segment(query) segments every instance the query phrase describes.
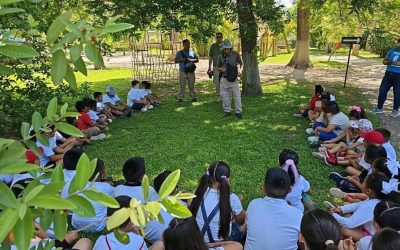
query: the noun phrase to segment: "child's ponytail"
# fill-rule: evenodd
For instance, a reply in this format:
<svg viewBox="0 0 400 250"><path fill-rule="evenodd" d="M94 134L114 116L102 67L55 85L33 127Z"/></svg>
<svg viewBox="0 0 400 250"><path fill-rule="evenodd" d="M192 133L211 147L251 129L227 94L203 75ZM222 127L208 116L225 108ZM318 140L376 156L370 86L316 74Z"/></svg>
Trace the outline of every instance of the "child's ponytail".
<svg viewBox="0 0 400 250"><path fill-rule="evenodd" d="M292 159L288 159L282 167L289 175L291 182L291 186L293 186L298 182L299 178L299 174L296 166L293 160Z"/></svg>
<svg viewBox="0 0 400 250"><path fill-rule="evenodd" d="M195 192L196 197L193 199L189 207L189 209L193 215L195 217L200 207L202 200L203 202L203 197L208 188L211 187L212 182L209 171L208 169L203 176L201 178L199 182L199 184Z"/></svg>
<svg viewBox="0 0 400 250"><path fill-rule="evenodd" d="M376 198L381 200L382 201L389 201L400 204L400 194L398 191L399 181L396 179L391 179L387 178L384 174L380 173L372 173L367 177L366 182L367 187L374 191L376 195Z"/></svg>
<svg viewBox="0 0 400 250"><path fill-rule="evenodd" d="M219 191L220 219L220 223L219 236L220 237L224 239L228 239L229 237L230 229L230 225L232 218L232 209L230 203L230 197L231 191L230 186L228 182L227 176L223 175L221 179Z"/></svg>
<svg viewBox="0 0 400 250"><path fill-rule="evenodd" d="M325 250L338 250L338 248L335 244L333 240L327 240L325 243L326 247Z"/></svg>

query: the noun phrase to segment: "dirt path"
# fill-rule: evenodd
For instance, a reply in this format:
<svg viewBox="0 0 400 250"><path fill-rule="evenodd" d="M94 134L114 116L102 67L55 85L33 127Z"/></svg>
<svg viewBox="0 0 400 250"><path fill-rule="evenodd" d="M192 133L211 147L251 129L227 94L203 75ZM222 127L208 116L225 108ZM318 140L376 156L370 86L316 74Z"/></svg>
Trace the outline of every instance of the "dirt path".
<svg viewBox="0 0 400 250"><path fill-rule="evenodd" d="M333 69L322 69L316 68L305 71L303 70L295 70L290 68L286 68L284 64L277 64L273 65L265 63L259 65L261 81L286 80L308 80L320 84L336 82L335 83L344 81L345 70ZM373 106L376 105L379 86L385 71L385 66L377 60L356 57L352 57L350 67L348 78L348 84L357 85ZM392 134L392 142L398 150L400 147L400 127L399 118L391 118L390 113L393 102L393 94L390 92L384 108L387 111L383 114L379 115L380 120L383 126L388 128ZM128 53L125 57L119 53L109 58L105 58L106 67L131 67L131 57ZM202 58L197 66L196 77L198 81L209 79L206 73L208 66L208 60ZM348 58L345 56L333 56L331 60L346 63ZM318 56L319 59L328 60L328 56Z"/></svg>

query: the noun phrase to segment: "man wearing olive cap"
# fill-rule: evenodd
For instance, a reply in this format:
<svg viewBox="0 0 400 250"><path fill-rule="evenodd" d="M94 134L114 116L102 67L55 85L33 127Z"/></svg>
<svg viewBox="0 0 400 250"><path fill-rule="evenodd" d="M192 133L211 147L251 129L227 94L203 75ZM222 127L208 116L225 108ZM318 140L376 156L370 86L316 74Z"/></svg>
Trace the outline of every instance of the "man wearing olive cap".
<svg viewBox="0 0 400 250"><path fill-rule="evenodd" d="M229 40L225 40L222 45L223 53L219 57L217 63L217 68L222 74L220 90L224 112L224 116L229 116L231 113L231 96L233 96L235 104L235 113L237 118L240 119L242 118L242 111L241 94L239 86L238 79L239 74L238 65L242 68L243 63L240 55L235 51L233 51L231 42Z"/></svg>

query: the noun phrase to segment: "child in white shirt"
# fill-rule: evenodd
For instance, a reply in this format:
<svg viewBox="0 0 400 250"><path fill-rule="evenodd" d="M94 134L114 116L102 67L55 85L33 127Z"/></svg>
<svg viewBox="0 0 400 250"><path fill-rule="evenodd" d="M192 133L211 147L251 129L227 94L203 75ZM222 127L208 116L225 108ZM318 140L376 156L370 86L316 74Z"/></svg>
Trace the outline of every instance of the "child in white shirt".
<svg viewBox="0 0 400 250"><path fill-rule="evenodd" d="M362 188L363 193L367 195L369 199L364 201L349 204L339 207L335 207L331 210L336 220L343 226L342 233L345 237L352 237L354 241L358 241L365 236L371 236L375 234L376 230L373 225L373 213L376 205L382 200L392 200L398 202L400 194L397 192L398 188L398 180L391 181L386 176L381 173L372 173L367 177L363 183ZM351 214L350 218L338 214Z"/></svg>
<svg viewBox="0 0 400 250"><path fill-rule="evenodd" d="M153 107L147 99L146 101L145 94L139 86L139 81L135 80L134 79L131 83L132 88L131 89L128 93L127 98L127 102L128 106L132 108L134 110L142 110L140 111L145 112L149 109L154 108Z"/></svg>
<svg viewBox="0 0 400 250"><path fill-rule="evenodd" d="M98 238L92 250L148 250L147 246L142 236L141 236L134 232L138 231L136 227L132 223L129 217L123 224L119 226L119 230L123 232L128 234L129 240L128 244L121 243L116 237L113 232L108 233L107 235L103 235ZM131 198L127 196L119 196L115 198L120 205L120 208L107 208L107 216L111 216L115 212L121 208L128 208L130 203Z"/></svg>
<svg viewBox="0 0 400 250"><path fill-rule="evenodd" d="M244 224L246 213L243 209L240 198L236 194L232 193L229 182L230 174L230 168L227 163L220 161L216 161L211 163L207 171L202 177L199 182L199 185L195 192L196 196L191 203L189 208L195 218L206 243L215 243L228 240L240 241L242 235L240 226ZM233 218L236 224L232 223Z"/></svg>
<svg viewBox="0 0 400 250"><path fill-rule="evenodd" d="M64 154L63 163L63 168L64 178L65 184L61 192L61 197L64 198L68 197L69 193L68 194L68 190L74 176L75 178L77 165L80 158L84 152L81 148L76 148L68 151Z"/></svg>
<svg viewBox="0 0 400 250"><path fill-rule="evenodd" d="M257 250L261 249L266 250L298 250L297 244L300 233L300 225L303 214L299 209L288 204L285 199L290 190L291 183L290 178L287 172L280 168L271 168L267 170L264 182L264 191L267 195L263 198L258 198L251 201L248 207L246 219L247 229L247 236L244 250Z"/></svg>
<svg viewBox="0 0 400 250"><path fill-rule="evenodd" d="M93 97L94 95L94 99L96 102L96 110L97 114L105 114L107 117L107 119L112 119L110 120L107 122L111 122L113 118L114 119L115 119L114 115L112 113L110 108L103 103L103 94L100 92L94 92Z"/></svg>
<svg viewBox="0 0 400 250"><path fill-rule="evenodd" d="M299 209L304 213L304 206L302 202L302 198L304 193L311 194L310 184L303 176L298 173L297 167L299 160L297 153L291 150L285 149L280 153L279 158L279 163L281 167L289 174L291 182L291 186L292 188L290 193L286 196L286 200L290 203L289 204Z"/></svg>
<svg viewBox="0 0 400 250"><path fill-rule="evenodd" d="M103 95L103 102L111 111L113 115L122 116L120 115L130 116L131 114L130 108L127 104L122 101L116 93L115 87L109 85L106 89L106 95Z"/></svg>
<svg viewBox="0 0 400 250"><path fill-rule="evenodd" d="M376 206L374 210L374 226L377 233L384 228L390 228L400 232L400 205L393 202L387 201L380 201ZM357 245L357 250L372 250L372 236L366 236L361 238Z"/></svg>
<svg viewBox="0 0 400 250"><path fill-rule="evenodd" d="M392 160L396 161L397 157L396 151L390 141L391 134L390 131L384 128L379 128L375 130L379 132L382 134L384 138L384 142L382 145L385 149L387 153L387 157L391 160Z"/></svg>
<svg viewBox="0 0 400 250"><path fill-rule="evenodd" d="M96 215L90 218L80 216L75 213L72 216L71 222L74 228L78 229L85 228L84 232L89 233L96 232L100 232L104 229L106 225L107 207L98 203L91 201L91 203L95 211ZM88 181L93 181L91 187L104 194L111 196L113 196L113 187L107 182L102 182L105 178L105 169L104 162L98 158L96 168L92 176ZM97 179L93 180L96 176L97 174ZM92 223L99 222L96 224Z"/></svg>
<svg viewBox="0 0 400 250"><path fill-rule="evenodd" d="M146 81L142 81L142 86L143 84L144 89L142 89L143 93L144 93L144 97L151 103L149 104L156 105L160 105L161 103L161 98L153 93L152 92L151 88L152 84L150 82Z"/></svg>

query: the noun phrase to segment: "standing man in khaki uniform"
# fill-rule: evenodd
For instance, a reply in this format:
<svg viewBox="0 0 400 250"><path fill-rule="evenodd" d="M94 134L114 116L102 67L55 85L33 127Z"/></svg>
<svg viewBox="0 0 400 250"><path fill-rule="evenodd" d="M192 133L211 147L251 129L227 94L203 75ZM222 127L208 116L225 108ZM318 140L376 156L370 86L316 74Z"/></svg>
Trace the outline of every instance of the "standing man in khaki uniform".
<svg viewBox="0 0 400 250"><path fill-rule="evenodd" d="M217 98L217 99L220 103L221 99L220 92L220 73L218 69L217 68L217 63L218 57L222 54L222 50L221 48L223 41L223 36L221 32L217 32L219 33L216 33L216 42L211 45L209 52L209 65L208 72L206 73L211 74L212 71L213 79L213 84L214 82Z"/></svg>
<svg viewBox="0 0 400 250"><path fill-rule="evenodd" d="M183 45L184 49L178 52L177 53L175 59L175 63L179 63L179 77L180 91L178 95L178 101L182 103L185 94L186 82L188 83L189 91L191 98L192 102L196 102L197 100L195 91L194 87L195 81L195 70L196 68L195 63L198 63L199 61L198 57L194 51L190 50L190 41L187 39L183 40Z"/></svg>
<svg viewBox="0 0 400 250"><path fill-rule="evenodd" d="M242 114L241 93L239 88L238 79L239 74L238 65L240 65L240 71L243 64L240 54L235 51L233 51L231 42L229 40L225 40L222 45L223 53L219 57L217 61L217 66L218 70L222 73L221 83L221 87L220 91L222 99L222 103L224 111L224 116L229 116L231 113L231 92L233 93L233 97L235 102L235 113L237 118L240 119L242 118Z"/></svg>

